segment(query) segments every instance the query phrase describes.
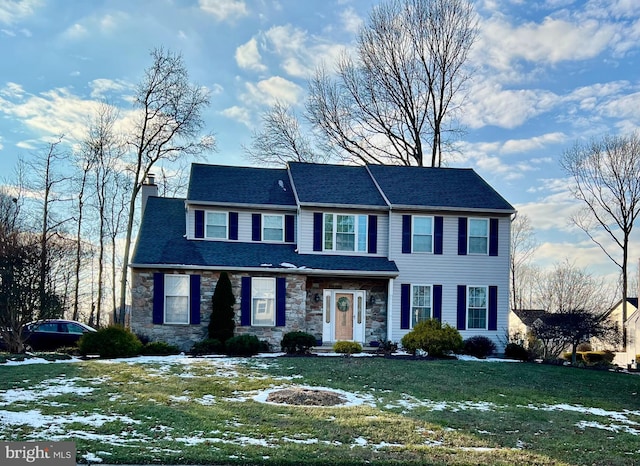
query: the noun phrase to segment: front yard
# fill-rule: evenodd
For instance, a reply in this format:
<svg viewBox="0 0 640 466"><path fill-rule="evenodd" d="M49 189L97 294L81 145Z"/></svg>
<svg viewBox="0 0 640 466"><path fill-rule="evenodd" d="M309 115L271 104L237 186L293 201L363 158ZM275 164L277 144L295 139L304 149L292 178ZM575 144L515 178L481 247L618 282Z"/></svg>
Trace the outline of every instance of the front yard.
<svg viewBox="0 0 640 466"><path fill-rule="evenodd" d="M142 464L384 464L571 464L628 465L640 463L640 376L533 364L454 361L391 360L382 358L298 357L260 358L194 358L176 356L81 362L0 366L0 440L75 440L79 462ZM347 404L340 407L310 407L265 403L267 393L281 387L334 388Z"/></svg>

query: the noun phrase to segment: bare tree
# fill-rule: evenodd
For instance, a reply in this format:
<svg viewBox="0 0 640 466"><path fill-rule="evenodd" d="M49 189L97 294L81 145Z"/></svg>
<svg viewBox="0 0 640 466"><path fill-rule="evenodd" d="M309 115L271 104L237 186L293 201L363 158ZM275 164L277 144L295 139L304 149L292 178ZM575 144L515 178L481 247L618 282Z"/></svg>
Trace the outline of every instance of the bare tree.
<svg viewBox="0 0 640 466"><path fill-rule="evenodd" d="M605 318L613 303L613 293L609 293L604 279L595 277L567 260L556 264L553 269L541 275L537 285L538 292L537 303L540 308L548 311L535 328L536 337L542 340L545 351L545 357L556 356L567 347L571 347L574 364L577 345L592 338L597 338L604 342L617 343L616 325Z"/></svg>
<svg viewBox="0 0 640 466"><path fill-rule="evenodd" d="M319 69L311 80L307 111L309 120L326 138L328 142L346 152L349 158L363 162L440 167L442 162L443 145L447 142L442 133L454 130L453 118L469 76L465 69L469 52L476 39L478 30L472 2L468 0L390 0L373 9L368 22L359 33L355 58L344 56L338 64L336 78L332 79L325 69Z"/></svg>
<svg viewBox="0 0 640 466"><path fill-rule="evenodd" d="M171 162L186 156L198 156L203 152L215 149L215 140L212 134L201 135L204 125L201 112L209 105L209 93L202 87L190 83L188 73L181 55L159 48L152 51L151 55L153 63L145 72L144 78L138 86L135 99L136 106L139 111L137 125L129 143L134 152L131 166L133 185L129 202L127 227L120 285L119 321L123 323L126 304L128 266L136 209L136 200L141 189L142 183L156 164L162 161Z"/></svg>
<svg viewBox="0 0 640 466"><path fill-rule="evenodd" d="M586 233L621 271L622 293L623 347L626 348L626 332L628 284L628 265L629 243L634 223L640 213L640 139L637 133L627 136L606 136L599 141L595 140L587 144L576 143L574 147L564 152L561 164L565 171L572 176L574 183L572 190L575 197L584 203L584 210L573 218L574 223ZM617 247L618 252L608 249L597 235L597 231L604 231Z"/></svg>
<svg viewBox="0 0 640 466"><path fill-rule="evenodd" d="M253 132L251 144L243 147L246 154L252 161L269 166L278 165L286 165L288 161L307 162L325 162L329 152L314 151L312 143L300 125L300 120L293 112L291 108L282 103L278 102L261 116L261 130Z"/></svg>
<svg viewBox="0 0 640 466"><path fill-rule="evenodd" d="M528 216L524 215L518 215L512 219L511 226L511 235L510 239L511 245L510 270L511 276L511 305L512 309L518 308L522 309L524 300L523 295L524 279L527 274L528 269L526 266L531 259L538 247L534 231L532 227Z"/></svg>

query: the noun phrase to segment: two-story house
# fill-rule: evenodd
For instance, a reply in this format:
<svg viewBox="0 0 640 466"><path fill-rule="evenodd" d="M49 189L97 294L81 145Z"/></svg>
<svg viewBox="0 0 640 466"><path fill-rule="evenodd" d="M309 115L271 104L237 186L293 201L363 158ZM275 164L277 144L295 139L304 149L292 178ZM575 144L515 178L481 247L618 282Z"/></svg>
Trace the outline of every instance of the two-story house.
<svg viewBox="0 0 640 466"><path fill-rule="evenodd" d="M325 344L341 340L351 340L363 343L386 340L398 341L419 321L435 317L459 329L464 338L483 334L499 344L508 327L510 218L516 210L472 170L373 165L356 166L292 163L285 169L239 167L193 164L186 199L147 198L132 264L131 330L152 339L175 344L186 350L206 336L212 297L220 272L228 272L236 299L236 334L252 333L278 347L285 332L298 330L310 333Z"/></svg>

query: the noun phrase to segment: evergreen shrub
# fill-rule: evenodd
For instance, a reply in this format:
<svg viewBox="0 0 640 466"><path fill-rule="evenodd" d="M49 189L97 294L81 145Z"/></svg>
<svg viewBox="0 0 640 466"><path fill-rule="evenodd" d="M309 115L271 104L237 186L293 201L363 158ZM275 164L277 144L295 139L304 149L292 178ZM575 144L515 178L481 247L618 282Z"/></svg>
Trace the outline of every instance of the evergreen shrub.
<svg viewBox="0 0 640 466"><path fill-rule="evenodd" d="M161 341L156 341L154 342L150 342L144 345L141 352L142 355L155 356L175 355L180 354L180 350L177 346L168 344L168 343Z"/></svg>
<svg viewBox="0 0 640 466"><path fill-rule="evenodd" d="M281 342L281 350L289 354L308 354L311 348L316 345L316 338L312 335L308 333L299 331L285 333Z"/></svg>
<svg viewBox="0 0 640 466"><path fill-rule="evenodd" d="M483 359L496 352L496 345L492 340L485 336L476 335L463 341L463 354L472 356Z"/></svg>
<svg viewBox="0 0 640 466"><path fill-rule="evenodd" d="M362 352L362 346L360 343L351 341L338 341L333 344L333 349L336 353L345 354L354 354Z"/></svg>
<svg viewBox="0 0 640 466"><path fill-rule="evenodd" d="M264 343L262 342L254 335L243 334L238 336L233 337L227 340L225 344L225 353L232 356L250 356L259 353L264 347Z"/></svg>
<svg viewBox="0 0 640 466"><path fill-rule="evenodd" d="M217 339L223 344L228 340L234 336L235 323L234 312L234 306L236 301L232 291L232 286L228 274L222 271L216 285L212 299L212 311L208 328L208 337L211 339Z"/></svg>
<svg viewBox="0 0 640 466"><path fill-rule="evenodd" d="M511 359L523 361L528 361L530 358L529 351L521 345L514 343L509 343L505 348L505 357Z"/></svg>
<svg viewBox="0 0 640 466"><path fill-rule="evenodd" d="M140 354L143 346L137 336L130 331L120 326L110 326L94 332L85 333L79 340L78 345L80 353L84 356L92 354L97 354L103 358L131 357Z"/></svg>
<svg viewBox="0 0 640 466"><path fill-rule="evenodd" d="M224 353L224 346L220 340L209 338L195 343L190 350L190 353L195 356L204 355L215 354L219 354Z"/></svg>
<svg viewBox="0 0 640 466"><path fill-rule="evenodd" d="M447 324L443 325L438 319L429 319L420 322L415 325L413 329L402 338L401 343L404 349L408 352L415 355L418 350L426 351L430 356L439 357L451 352L457 352L463 347L463 340L458 330Z"/></svg>

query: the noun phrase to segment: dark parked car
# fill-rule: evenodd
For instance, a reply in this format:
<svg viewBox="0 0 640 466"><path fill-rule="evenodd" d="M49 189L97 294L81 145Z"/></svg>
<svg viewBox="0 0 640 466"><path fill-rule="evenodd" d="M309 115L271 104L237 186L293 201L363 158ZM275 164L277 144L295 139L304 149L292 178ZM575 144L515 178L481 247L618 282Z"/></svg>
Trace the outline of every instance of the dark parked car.
<svg viewBox="0 0 640 466"><path fill-rule="evenodd" d="M25 348L37 351L42 351L53 350L64 347L76 346L78 341L83 334L89 332L95 332L96 330L85 324L76 321L55 319L38 321L27 324L24 329L25 343Z"/></svg>

